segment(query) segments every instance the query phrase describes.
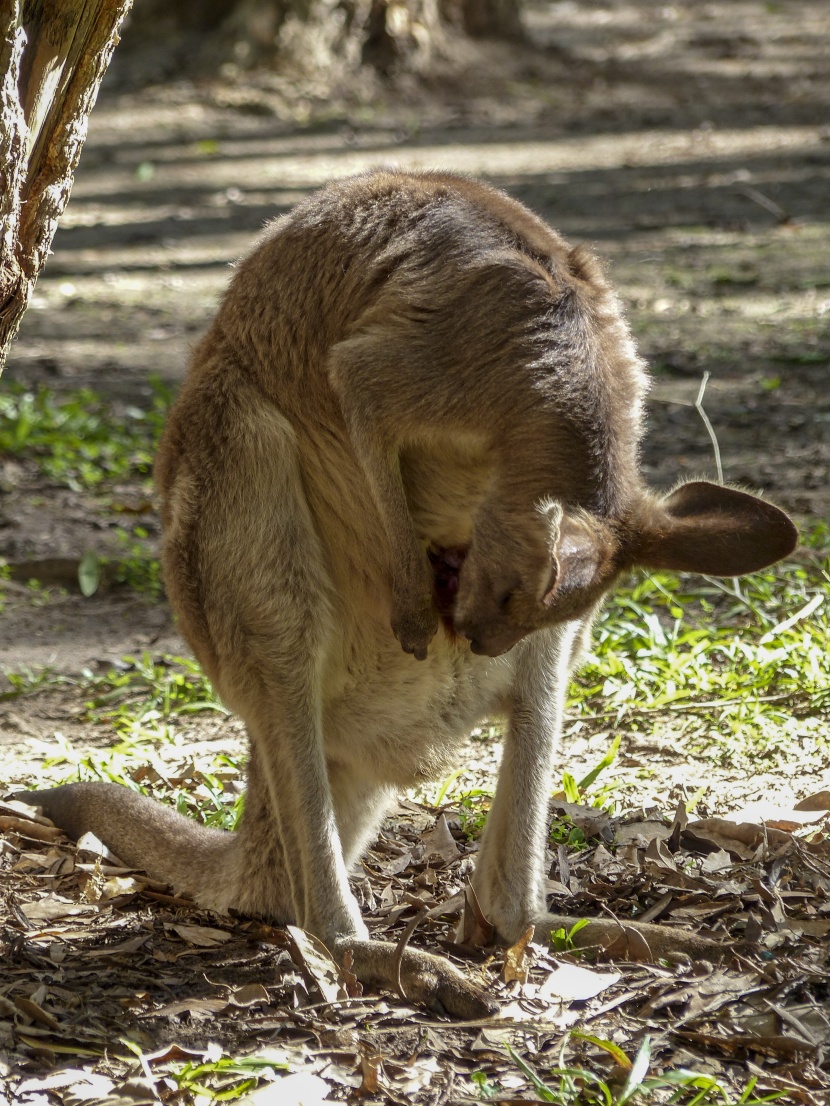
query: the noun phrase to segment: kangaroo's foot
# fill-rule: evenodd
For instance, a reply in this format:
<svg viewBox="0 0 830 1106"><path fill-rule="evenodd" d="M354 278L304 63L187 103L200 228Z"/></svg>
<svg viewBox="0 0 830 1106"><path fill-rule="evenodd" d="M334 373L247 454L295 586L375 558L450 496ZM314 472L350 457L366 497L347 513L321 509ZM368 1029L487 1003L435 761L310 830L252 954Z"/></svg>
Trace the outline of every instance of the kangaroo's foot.
<svg viewBox="0 0 830 1106"><path fill-rule="evenodd" d="M718 961L731 952L734 946L701 936L684 929L610 918L589 920L570 936L574 946L583 949L594 948L613 959L651 962L666 960L674 962L684 960L703 960ZM553 932L563 930L567 936L577 923L584 920L574 916L547 913L535 922L535 939L542 944L551 944Z"/></svg>
<svg viewBox="0 0 830 1106"><path fill-rule="evenodd" d="M336 959L342 960L345 953L351 953L353 960L351 969L360 981L372 987L379 987L400 993L409 1001L425 1006L433 1012L467 1020L476 1020L492 1016L498 1011L498 1003L483 988L472 982L461 972L441 957L406 947L400 960L400 973L398 977L398 946L391 942L346 938L339 939L332 950Z"/></svg>

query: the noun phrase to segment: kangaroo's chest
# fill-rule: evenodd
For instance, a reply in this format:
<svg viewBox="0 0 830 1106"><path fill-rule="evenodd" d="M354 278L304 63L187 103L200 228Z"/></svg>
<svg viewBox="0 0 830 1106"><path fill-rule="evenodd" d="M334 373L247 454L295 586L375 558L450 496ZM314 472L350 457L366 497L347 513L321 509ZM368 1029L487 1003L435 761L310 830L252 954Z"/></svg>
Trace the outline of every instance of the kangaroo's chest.
<svg viewBox="0 0 830 1106"><path fill-rule="evenodd" d="M450 609L464 548L469 544L474 511L486 493L491 467L479 441L458 435L452 442L427 440L401 450L401 471L409 509L425 556L433 560L438 604L444 618L423 662L405 653L391 631L391 578L394 560L363 475L345 441L304 428L303 465L311 510L322 541L331 578L331 638L327 655L323 700L323 731L328 759L357 770L365 778L399 787L438 777L456 764L455 752L474 726L506 709L513 677L514 661L508 656L494 659L472 655L469 644L450 633ZM337 463L332 463L333 441L337 448Z"/></svg>

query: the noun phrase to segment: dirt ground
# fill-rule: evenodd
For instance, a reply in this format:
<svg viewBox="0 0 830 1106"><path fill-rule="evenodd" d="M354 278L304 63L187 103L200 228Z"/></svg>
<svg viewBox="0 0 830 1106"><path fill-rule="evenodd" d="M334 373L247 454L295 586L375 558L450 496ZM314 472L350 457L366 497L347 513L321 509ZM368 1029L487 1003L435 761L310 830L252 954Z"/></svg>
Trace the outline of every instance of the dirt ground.
<svg viewBox="0 0 830 1106"><path fill-rule="evenodd" d="M47 385L57 393L88 386L124 407L149 405L152 373L174 387L229 278L229 264L245 252L262 224L326 181L377 164L454 169L484 177L534 208L571 240L589 242L607 261L653 375L643 467L650 482L664 488L689 475L715 476L712 441L694 405L704 371L711 373L703 404L715 430L726 479L760 489L804 522L830 515L830 64L830 8L823 2L577 2L532 5L528 20L535 49L481 45L463 68L377 96L323 102L311 82L299 98L274 78L229 73L220 81L120 92L117 68L95 111L70 203L3 380ZM124 655L185 651L164 604L123 589L105 589L90 600L79 596L74 570L85 551L118 555L115 531L125 523L91 496L50 483L29 461L0 457L0 553L21 581L39 574L68 591L38 606L18 588L0 616L0 671L101 669ZM105 743L111 736L79 721L78 696L59 688L40 698L0 705L0 785L30 784L56 729L79 742ZM798 765L786 765L748 781L723 778L717 803L725 810L781 784L801 794L818 789L821 779L798 780ZM213 721L196 738L239 745L238 727ZM664 757L666 797L687 769L674 753ZM156 516L146 512L138 518L151 546L159 531ZM113 494L124 502L142 493L128 484Z"/></svg>

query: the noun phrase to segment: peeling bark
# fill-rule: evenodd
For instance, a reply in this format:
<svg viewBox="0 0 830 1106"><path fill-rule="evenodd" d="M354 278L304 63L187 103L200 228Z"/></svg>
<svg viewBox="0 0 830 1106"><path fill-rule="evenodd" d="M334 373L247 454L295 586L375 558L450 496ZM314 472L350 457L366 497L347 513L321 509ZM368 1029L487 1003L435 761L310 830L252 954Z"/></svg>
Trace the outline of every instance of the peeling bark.
<svg viewBox="0 0 830 1106"><path fill-rule="evenodd" d="M61 215L66 205L87 130L87 122L131 0L0 0L0 279L0 373L29 301L37 278L46 260Z"/></svg>

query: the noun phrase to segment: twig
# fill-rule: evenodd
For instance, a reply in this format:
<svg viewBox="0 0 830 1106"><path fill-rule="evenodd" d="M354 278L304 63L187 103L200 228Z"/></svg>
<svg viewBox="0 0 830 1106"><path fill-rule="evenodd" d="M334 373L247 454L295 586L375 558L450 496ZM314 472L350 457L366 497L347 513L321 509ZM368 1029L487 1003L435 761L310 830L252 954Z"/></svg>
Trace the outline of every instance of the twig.
<svg viewBox="0 0 830 1106"><path fill-rule="evenodd" d="M409 1001L402 986L401 973L402 960L409 941L417 926L425 919L438 917L464 905L465 899L464 892L460 892L430 907L423 906L417 915L409 922L401 935L395 952L394 975L396 990L403 1001ZM421 901L415 896L405 892L404 898L414 905L421 905Z"/></svg>
<svg viewBox="0 0 830 1106"><path fill-rule="evenodd" d="M724 483L722 466L718 441L713 427L702 405L703 396L710 376L709 372L705 370L694 406L701 418L708 432L713 448L718 476L718 481L721 487Z"/></svg>
<svg viewBox="0 0 830 1106"><path fill-rule="evenodd" d="M617 717L629 712L636 714L654 714L686 710L695 710L704 711L714 707L737 705L747 701L740 698L731 698L702 702L678 703L652 708L639 708L626 706L619 710L577 716L570 720L575 721L594 721ZM792 698L793 692L786 692L773 695L756 697L750 701L756 703L782 701Z"/></svg>
<svg viewBox="0 0 830 1106"><path fill-rule="evenodd" d="M700 388L694 404L708 432L712 446L715 460L719 485L724 486L723 470L718 440L711 422L708 417L702 404L703 397L710 375L709 371L705 371L702 378ZM732 577L732 589L728 588L713 577L707 576L705 578L713 583L726 593L732 595L747 606L760 619L760 614L749 600L745 598L740 589L738 577Z"/></svg>
<svg viewBox="0 0 830 1106"><path fill-rule="evenodd" d="M825 596L821 593L817 593L811 600L800 609L788 618L778 623L771 629L766 632L759 640L759 644L764 644L773 638L778 634L789 629L799 621L808 617L824 602Z"/></svg>
<svg viewBox="0 0 830 1106"><path fill-rule="evenodd" d="M703 578L709 583L725 594L736 599L743 604L757 617L759 621L768 623L769 619L749 600L740 592L737 576L732 578L732 588L728 587L719 578L703 574Z"/></svg>
<svg viewBox="0 0 830 1106"><path fill-rule="evenodd" d="M409 922L402 933L395 951L394 970L395 990L404 1003L409 1001L404 988L401 976L402 961L408 943L417 926L431 913L429 908L423 907L421 911Z"/></svg>
<svg viewBox="0 0 830 1106"><path fill-rule="evenodd" d="M455 1081L455 1072L450 1068L443 1086L439 1091L433 1101L432 1106L444 1106L449 1100Z"/></svg>
<svg viewBox="0 0 830 1106"><path fill-rule="evenodd" d="M789 213L774 201L753 187L746 185L737 189L737 191L753 201L770 213L781 223L790 223L794 220Z"/></svg>

